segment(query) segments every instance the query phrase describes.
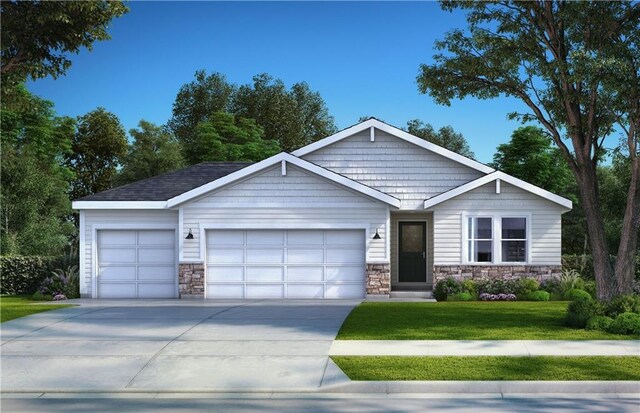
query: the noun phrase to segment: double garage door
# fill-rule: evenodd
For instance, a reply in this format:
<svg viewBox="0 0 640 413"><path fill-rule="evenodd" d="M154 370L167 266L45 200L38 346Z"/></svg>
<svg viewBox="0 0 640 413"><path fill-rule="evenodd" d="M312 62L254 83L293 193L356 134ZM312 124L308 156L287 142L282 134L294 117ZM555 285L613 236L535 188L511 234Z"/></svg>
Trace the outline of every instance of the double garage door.
<svg viewBox="0 0 640 413"><path fill-rule="evenodd" d="M175 247L176 239L174 230L98 230L97 235L97 251L98 255L97 276L98 297L103 298L177 298L177 276L176 253Z"/></svg>
<svg viewBox="0 0 640 413"><path fill-rule="evenodd" d="M206 263L207 267L206 288L208 298L361 298L365 295L364 281L365 265L365 239L363 230L209 230L206 237L207 245Z"/></svg>

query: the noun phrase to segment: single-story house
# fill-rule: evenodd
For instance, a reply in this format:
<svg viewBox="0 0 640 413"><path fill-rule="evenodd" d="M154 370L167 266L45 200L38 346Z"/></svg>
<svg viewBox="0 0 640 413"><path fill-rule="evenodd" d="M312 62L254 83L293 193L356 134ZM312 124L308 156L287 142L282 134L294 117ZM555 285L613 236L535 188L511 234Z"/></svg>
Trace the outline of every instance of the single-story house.
<svg viewBox="0 0 640 413"><path fill-rule="evenodd" d="M282 153L256 163L207 162L78 199L72 204L80 216L80 279L82 296L98 298L143 298L200 296L206 298L361 298L372 295L386 296L395 291L428 291L443 277L548 277L560 273L561 255L561 215L572 208L571 201L419 138L373 118L290 153Z"/></svg>

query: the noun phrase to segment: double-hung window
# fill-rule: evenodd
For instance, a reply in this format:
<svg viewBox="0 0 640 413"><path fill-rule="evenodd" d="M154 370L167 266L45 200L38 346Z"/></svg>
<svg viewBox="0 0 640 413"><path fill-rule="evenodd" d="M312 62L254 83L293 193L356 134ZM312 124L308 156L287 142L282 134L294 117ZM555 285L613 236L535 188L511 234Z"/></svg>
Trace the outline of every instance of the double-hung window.
<svg viewBox="0 0 640 413"><path fill-rule="evenodd" d="M526 263L528 259L528 217L493 214L488 215L468 216L466 224L466 263Z"/></svg>

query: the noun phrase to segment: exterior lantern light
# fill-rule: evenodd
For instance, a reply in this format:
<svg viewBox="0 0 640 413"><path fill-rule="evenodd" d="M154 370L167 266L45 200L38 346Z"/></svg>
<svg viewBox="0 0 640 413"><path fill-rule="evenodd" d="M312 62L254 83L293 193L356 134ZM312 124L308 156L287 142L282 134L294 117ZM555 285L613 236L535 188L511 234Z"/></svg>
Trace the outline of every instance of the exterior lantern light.
<svg viewBox="0 0 640 413"><path fill-rule="evenodd" d="M184 238L188 240L194 239L194 237L190 228L189 231L186 237Z"/></svg>
<svg viewBox="0 0 640 413"><path fill-rule="evenodd" d="M375 234L372 239L376 240L381 239L381 237L378 232L378 230L377 228Z"/></svg>

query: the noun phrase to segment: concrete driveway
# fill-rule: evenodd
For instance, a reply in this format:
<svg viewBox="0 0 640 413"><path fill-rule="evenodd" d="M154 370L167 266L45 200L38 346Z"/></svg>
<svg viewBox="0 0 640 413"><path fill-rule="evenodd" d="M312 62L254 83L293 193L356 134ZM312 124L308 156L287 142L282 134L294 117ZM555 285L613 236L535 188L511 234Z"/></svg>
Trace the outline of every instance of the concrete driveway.
<svg viewBox="0 0 640 413"><path fill-rule="evenodd" d="M328 353L332 342L346 316L359 301L257 301L77 300L81 306L37 314L1 324L1 392L140 391L144 392L193 391L317 390L324 381L339 379L340 374L329 368L327 375Z"/></svg>

